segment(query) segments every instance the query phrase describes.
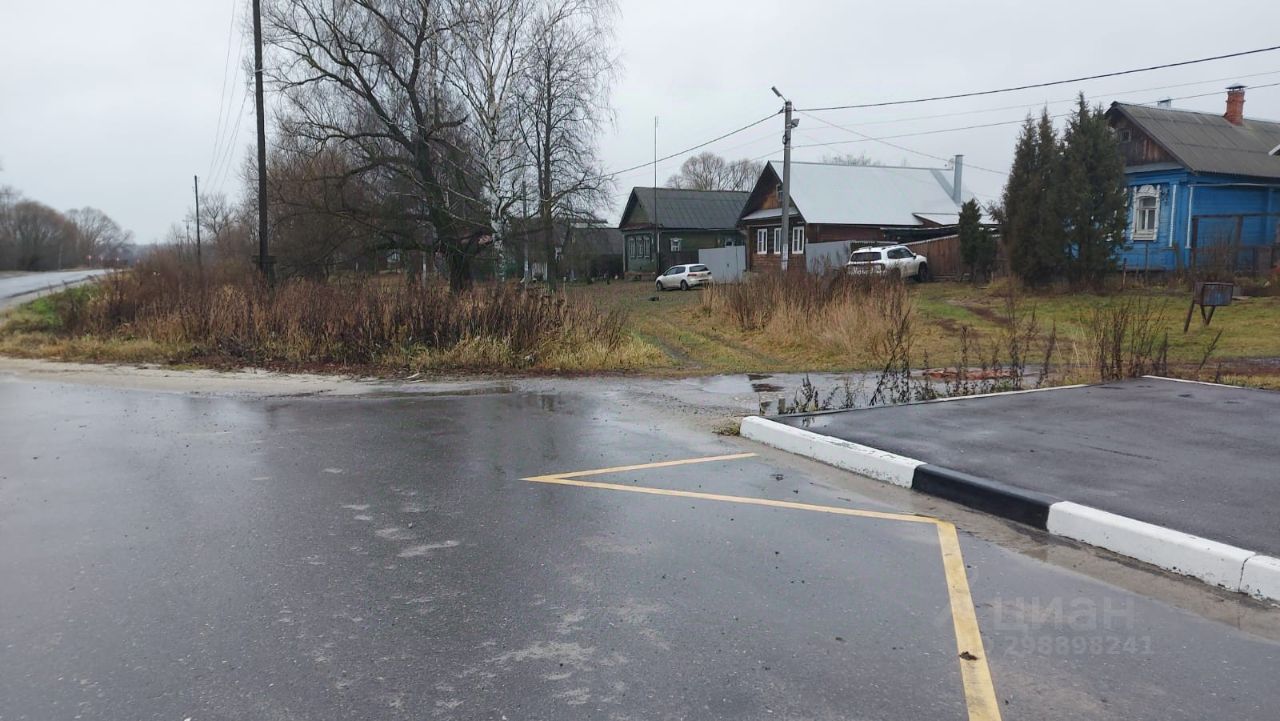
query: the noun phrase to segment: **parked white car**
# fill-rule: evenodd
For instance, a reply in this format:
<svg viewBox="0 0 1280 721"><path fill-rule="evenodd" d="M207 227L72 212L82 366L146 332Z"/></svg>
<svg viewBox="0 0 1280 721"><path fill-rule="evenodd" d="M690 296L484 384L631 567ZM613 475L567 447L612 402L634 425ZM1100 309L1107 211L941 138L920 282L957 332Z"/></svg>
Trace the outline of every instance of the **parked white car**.
<svg viewBox="0 0 1280 721"><path fill-rule="evenodd" d="M696 264L694 265L678 265L670 268L657 278L656 287L659 292L676 288L687 290L694 287L711 284L713 280L712 274L706 265Z"/></svg>
<svg viewBox="0 0 1280 721"><path fill-rule="evenodd" d="M853 251L846 265L846 272L853 274L878 274L883 275L892 274L922 282L929 280L929 269L926 257L915 253L901 244L857 249Z"/></svg>

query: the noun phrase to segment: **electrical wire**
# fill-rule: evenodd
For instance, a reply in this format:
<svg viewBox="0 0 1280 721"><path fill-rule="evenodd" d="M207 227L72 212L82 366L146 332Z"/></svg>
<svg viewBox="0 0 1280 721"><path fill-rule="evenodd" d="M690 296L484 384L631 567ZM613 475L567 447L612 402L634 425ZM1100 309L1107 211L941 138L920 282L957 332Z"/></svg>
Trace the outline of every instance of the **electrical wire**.
<svg viewBox="0 0 1280 721"><path fill-rule="evenodd" d="M1055 105L1076 102L1077 97L1049 100L1040 103L1026 103L946 113L861 121L857 122L859 127L961 116L1037 107L1044 105ZM1114 96L1124 96L1140 93L1221 82L1233 81L1280 74L1280 70L1263 72L1190 82L1118 91L1107 93Z"/></svg>
<svg viewBox="0 0 1280 721"><path fill-rule="evenodd" d="M800 114L833 128L841 130L860 137L865 140L879 142L893 148L943 162L949 162L950 159L890 142L884 139L876 138L844 126L838 125L810 113L801 110ZM967 167L1003 176L1005 173L969 163L965 163ZM796 146L800 147L811 147L809 146Z"/></svg>
<svg viewBox="0 0 1280 721"><path fill-rule="evenodd" d="M757 126L775 117L783 111L778 111L739 128L723 134L712 139L682 150L660 158L622 169L596 176L600 180L642 169L651 167L656 163L666 161L694 151Z"/></svg>
<svg viewBox="0 0 1280 721"><path fill-rule="evenodd" d="M1280 50L1280 45L1213 56L1085 76L978 91L899 100L805 108L798 109L810 112L903 105L991 95L1089 81L1209 62L1252 55Z"/></svg>
<svg viewBox="0 0 1280 721"><path fill-rule="evenodd" d="M952 132L1020 124L1027 122L1025 117L1021 119L930 130L875 137L865 135L841 126L831 125L863 137L855 140L843 140L792 146L795 149L817 147L825 147L865 142L879 142L912 152L919 152L886 142L895 139L924 136ZM1218 92L1214 92L1172 98L1168 100L1184 100L1218 95ZM1262 85L1252 86L1253 90L1280 86L1280 82ZM1072 112L1049 115L1050 119L1059 119L1072 116ZM1150 101L1143 103L1135 103L1141 105L1152 105L1161 101ZM804 113L810 117L821 120L815 116ZM967 164L966 167L978 167ZM770 154L777 153L773 150Z"/></svg>
<svg viewBox="0 0 1280 721"><path fill-rule="evenodd" d="M1063 80L1052 81L998 89L897 101L798 109L797 113L806 114L823 111L891 106L996 94L1146 72L1280 50L1280 45L1234 53ZM792 148L819 147L865 141L879 142L903 151L943 161L947 159L885 141L892 139L1015 124L1024 120L971 125L955 128L879 137L872 137L826 121L813 114L808 117L860 136L861 140L799 145ZM655 162L664 162L707 146L756 126L777 115L780 111L699 144L657 159L607 173L597 177L610 178L652 167ZM1280 71L1269 71L1240 76L1151 87L1122 93L1143 92L1276 74ZM1015 105L1006 107L901 119L872 121L866 125L929 119L1034 106ZM986 172L1004 175L1004 173L968 163L968 166ZM1172 100L1205 97L1216 93L1181 96ZM750 159L753 161L768 157L776 150ZM758 139L729 148L743 147L756 143ZM1075 100L1071 99L1044 103L1053 104ZM1273 86L1269 84L1253 87L1260 88Z"/></svg>
<svg viewBox="0 0 1280 721"><path fill-rule="evenodd" d="M228 114L234 103L234 99L228 99L226 92L230 75L230 62L235 24L239 5L238 0L233 0L231 18L229 24L226 45L226 49L218 109L218 117L215 129L215 136L209 166L205 177L211 177L214 169L214 165L219 156L224 127L224 122L229 125L230 118ZM240 43L243 50L243 36Z"/></svg>
<svg viewBox="0 0 1280 721"><path fill-rule="evenodd" d="M236 149L236 144L244 115L244 111L250 94L245 90L237 113L234 128L220 160L217 164L213 179L208 187L212 190L216 189L220 190L226 179L232 165Z"/></svg>

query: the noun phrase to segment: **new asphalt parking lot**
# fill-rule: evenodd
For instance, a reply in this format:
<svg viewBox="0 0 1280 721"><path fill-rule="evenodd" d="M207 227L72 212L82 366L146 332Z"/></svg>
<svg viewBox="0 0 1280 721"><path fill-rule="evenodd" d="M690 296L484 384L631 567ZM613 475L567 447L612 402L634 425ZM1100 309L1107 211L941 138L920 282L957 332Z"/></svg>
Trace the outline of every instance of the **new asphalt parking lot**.
<svg viewBox="0 0 1280 721"><path fill-rule="evenodd" d="M1280 393L1156 378L1145 378L1122 382L899 406L783 418L781 422L981 477L1274 556L1280 555L1280 447L1271 430L1280 427Z"/></svg>
<svg viewBox="0 0 1280 721"><path fill-rule="evenodd" d="M1273 671L1280 666L1280 617L1256 603L1113 560L735 438L717 438L655 410L628 405L623 392L579 382L562 390L431 396L395 393L351 398L214 397L54 383L0 375L0 578L0 719L52 718L829 719L1272 719L1280 698Z"/></svg>

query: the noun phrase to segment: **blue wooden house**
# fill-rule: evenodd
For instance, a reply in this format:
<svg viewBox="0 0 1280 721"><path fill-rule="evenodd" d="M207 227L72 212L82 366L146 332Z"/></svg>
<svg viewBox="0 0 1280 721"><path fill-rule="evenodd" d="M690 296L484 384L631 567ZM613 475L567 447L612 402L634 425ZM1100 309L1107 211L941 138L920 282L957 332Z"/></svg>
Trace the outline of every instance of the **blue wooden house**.
<svg viewBox="0 0 1280 721"><path fill-rule="evenodd" d="M1229 87L1224 115L1173 109L1166 101L1155 107L1114 103L1106 113L1124 158L1129 196L1129 219L1122 259L1128 270L1174 270L1211 263L1231 263L1237 271L1266 272L1279 261L1277 228L1280 217L1280 122L1255 120L1243 117L1245 89L1241 86Z"/></svg>

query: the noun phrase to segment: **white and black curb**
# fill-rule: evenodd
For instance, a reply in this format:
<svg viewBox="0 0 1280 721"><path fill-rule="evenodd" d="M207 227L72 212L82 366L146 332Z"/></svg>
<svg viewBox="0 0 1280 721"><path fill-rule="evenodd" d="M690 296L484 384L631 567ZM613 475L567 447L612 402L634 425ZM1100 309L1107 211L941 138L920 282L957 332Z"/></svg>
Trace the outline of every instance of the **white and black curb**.
<svg viewBox="0 0 1280 721"><path fill-rule="evenodd" d="M912 487L915 470L923 462L847 441L817 434L756 416L744 418L740 430L741 436L796 454L882 481L908 488Z"/></svg>
<svg viewBox="0 0 1280 721"><path fill-rule="evenodd" d="M741 437L879 480L942 498L1063 537L1097 546L1213 585L1265 599L1280 601L1280 559L998 482L941 467L882 450L812 432L752 415L742 420Z"/></svg>

